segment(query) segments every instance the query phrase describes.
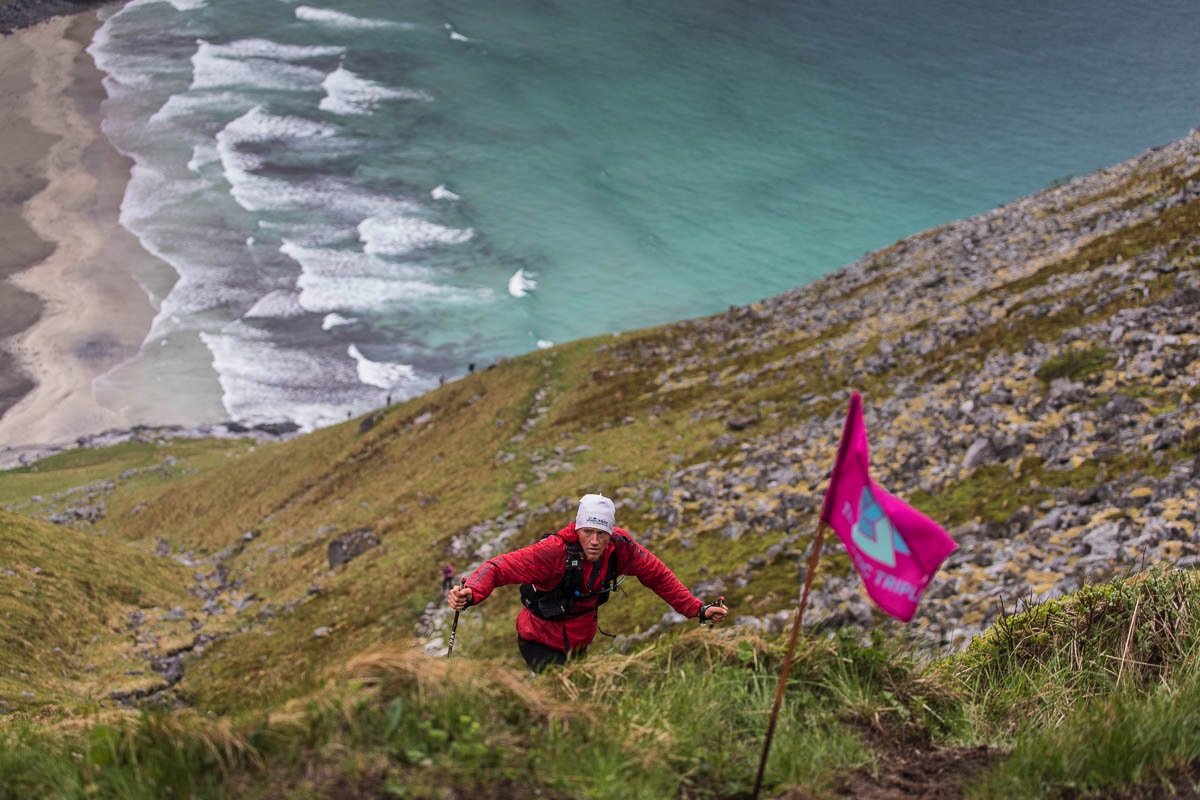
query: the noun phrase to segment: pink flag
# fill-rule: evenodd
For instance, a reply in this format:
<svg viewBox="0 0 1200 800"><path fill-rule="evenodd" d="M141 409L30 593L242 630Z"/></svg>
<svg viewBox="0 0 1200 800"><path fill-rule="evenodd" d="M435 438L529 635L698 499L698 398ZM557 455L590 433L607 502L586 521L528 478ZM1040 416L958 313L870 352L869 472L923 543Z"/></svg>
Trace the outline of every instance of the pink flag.
<svg viewBox="0 0 1200 800"><path fill-rule="evenodd" d="M911 621L924 590L944 560L957 546L942 527L915 509L889 494L870 479L869 472L869 452L860 394L853 391L837 456L825 498L821 519L835 530L863 579L867 592L883 611L903 621Z"/></svg>

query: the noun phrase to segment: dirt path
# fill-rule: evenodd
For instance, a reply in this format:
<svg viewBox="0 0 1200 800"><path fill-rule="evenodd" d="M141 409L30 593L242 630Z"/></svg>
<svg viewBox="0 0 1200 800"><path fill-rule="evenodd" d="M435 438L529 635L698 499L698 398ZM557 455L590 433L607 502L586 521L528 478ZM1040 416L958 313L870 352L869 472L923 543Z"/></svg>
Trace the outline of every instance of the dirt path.
<svg viewBox="0 0 1200 800"><path fill-rule="evenodd" d="M999 754L986 746L968 747L918 747L894 746L880 751L880 760L875 770L860 770L842 792L843 796L867 800L955 800L964 797L964 787L985 771Z"/></svg>
<svg viewBox="0 0 1200 800"><path fill-rule="evenodd" d="M960 800L966 796L966 788L979 778L995 763L1004 757L1004 751L984 745L972 747L938 747L916 741L884 741L877 737L872 743L879 757L877 768L859 770L840 792L840 796L864 800ZM1200 800L1200 765L1179 772L1168 785L1123 788L1088 794L1069 789L1052 796L1062 800L1186 800ZM786 800L801 800L802 795L785 795Z"/></svg>

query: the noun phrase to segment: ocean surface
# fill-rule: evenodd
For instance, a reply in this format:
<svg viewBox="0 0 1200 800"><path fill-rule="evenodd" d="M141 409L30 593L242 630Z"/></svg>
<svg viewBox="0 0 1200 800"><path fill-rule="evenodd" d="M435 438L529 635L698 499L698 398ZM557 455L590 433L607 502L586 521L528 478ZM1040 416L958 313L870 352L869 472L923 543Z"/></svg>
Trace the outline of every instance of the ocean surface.
<svg viewBox="0 0 1200 800"><path fill-rule="evenodd" d="M496 360L565 341L714 313L796 287L916 232L975 214L1176 139L1200 124L1200 8L1196 0L1161 0L1152 9L1113 0L983 3L942 0L788 0L361 0L311 3L274 0L135 0L107 10L90 52L107 76L103 131L135 164L120 218L148 253L129 264L158 314L138 356L97 381L97 398L148 422L293 421L310 430L428 390Z"/></svg>

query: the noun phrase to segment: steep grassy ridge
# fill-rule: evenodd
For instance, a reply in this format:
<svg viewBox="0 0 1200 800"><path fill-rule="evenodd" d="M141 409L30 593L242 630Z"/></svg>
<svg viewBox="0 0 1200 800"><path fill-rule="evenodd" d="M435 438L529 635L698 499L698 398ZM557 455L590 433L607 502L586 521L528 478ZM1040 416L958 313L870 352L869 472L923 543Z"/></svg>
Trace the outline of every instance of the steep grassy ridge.
<svg viewBox="0 0 1200 800"><path fill-rule="evenodd" d="M183 622L163 622L154 642L139 637L135 630L136 616L151 608L160 616L175 607L195 611L198 603L182 589L187 571L178 564L130 549L87 533L59 527L0 511L0 712L10 713L18 708L44 709L49 713L73 713L112 704L112 692L134 693L162 683L145 658L147 653L191 642L191 632Z"/></svg>

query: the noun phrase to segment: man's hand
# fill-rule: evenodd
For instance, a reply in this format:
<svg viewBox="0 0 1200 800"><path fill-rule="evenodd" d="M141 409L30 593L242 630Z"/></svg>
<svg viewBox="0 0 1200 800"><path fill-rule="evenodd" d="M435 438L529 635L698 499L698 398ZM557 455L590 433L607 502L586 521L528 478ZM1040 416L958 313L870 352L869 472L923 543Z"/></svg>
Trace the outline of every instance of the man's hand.
<svg viewBox="0 0 1200 800"><path fill-rule="evenodd" d="M457 611L461 611L473 602L473 594L469 588L460 585L452 587L447 595L447 601L450 607Z"/></svg>
<svg viewBox="0 0 1200 800"><path fill-rule="evenodd" d="M724 603L724 599L722 596L717 602L709 604L702 605L700 611L700 623L719 624L723 622L728 612L728 608Z"/></svg>

